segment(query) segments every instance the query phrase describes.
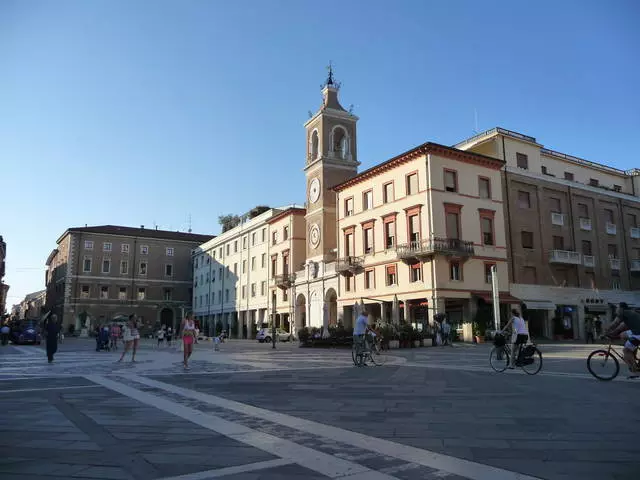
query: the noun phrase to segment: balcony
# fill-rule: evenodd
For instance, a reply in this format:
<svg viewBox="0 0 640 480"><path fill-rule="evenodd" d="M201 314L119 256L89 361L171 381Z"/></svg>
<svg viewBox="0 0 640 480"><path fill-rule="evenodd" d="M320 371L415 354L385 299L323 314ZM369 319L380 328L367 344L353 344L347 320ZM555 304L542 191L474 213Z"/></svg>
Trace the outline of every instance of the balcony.
<svg viewBox="0 0 640 480"><path fill-rule="evenodd" d="M287 273L285 274L275 275L274 282L277 287L285 290L291 288L295 283L296 278L295 274L291 273L291 274Z"/></svg>
<svg viewBox="0 0 640 480"><path fill-rule="evenodd" d="M361 271L364 261L364 257L349 256L347 257L339 258L336 263L335 270L339 273L346 276L350 276L355 274Z"/></svg>
<svg viewBox="0 0 640 480"><path fill-rule="evenodd" d="M583 263L585 267L591 267L591 268L595 267L595 256L587 255L583 255Z"/></svg>
<svg viewBox="0 0 640 480"><path fill-rule="evenodd" d="M621 269L621 260L616 258L609 258L609 262L611 270L618 271Z"/></svg>
<svg viewBox="0 0 640 480"><path fill-rule="evenodd" d="M581 254L577 252L572 251L558 250L551 250L549 253L549 262L552 263L568 264L575 265L581 265L582 263Z"/></svg>
<svg viewBox="0 0 640 480"><path fill-rule="evenodd" d="M551 221L553 225L560 226L564 226L565 222L565 215L561 213L553 212L551 214Z"/></svg>
<svg viewBox="0 0 640 480"><path fill-rule="evenodd" d="M617 229L615 224L608 222L606 224L606 233L610 235L616 235Z"/></svg>
<svg viewBox="0 0 640 480"><path fill-rule="evenodd" d="M630 271L633 272L640 272L640 259L635 259L637 260L631 260L630 267Z"/></svg>
<svg viewBox="0 0 640 480"><path fill-rule="evenodd" d="M632 227L630 230L630 238L633 239L640 239L640 228L636 227Z"/></svg>
<svg viewBox="0 0 640 480"><path fill-rule="evenodd" d="M580 229L584 231L591 231L592 229L592 222L590 218L581 217L580 220Z"/></svg>
<svg viewBox="0 0 640 480"><path fill-rule="evenodd" d="M411 242L407 244L398 245L396 249L398 258L408 263L414 263L438 255L442 255L461 258L465 258L475 255L473 242L456 239L451 239L434 237L429 239Z"/></svg>

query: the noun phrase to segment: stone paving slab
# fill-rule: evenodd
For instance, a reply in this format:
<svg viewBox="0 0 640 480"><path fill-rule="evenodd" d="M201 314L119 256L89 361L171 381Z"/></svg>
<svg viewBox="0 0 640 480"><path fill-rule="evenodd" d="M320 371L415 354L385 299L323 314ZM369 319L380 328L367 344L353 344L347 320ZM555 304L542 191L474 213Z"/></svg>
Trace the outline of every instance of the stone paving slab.
<svg viewBox="0 0 640 480"><path fill-rule="evenodd" d="M381 368L332 370L330 376L304 371L294 372L294 376L278 380L278 373L245 374L226 381L195 376L153 377L160 381L303 418L445 454L548 479L601 479L606 471L621 478L635 478L640 468L640 451L629 423L640 410L640 392L636 384L618 382L604 383L580 379L519 375L507 375L391 366ZM304 385L323 384L322 392Z"/></svg>

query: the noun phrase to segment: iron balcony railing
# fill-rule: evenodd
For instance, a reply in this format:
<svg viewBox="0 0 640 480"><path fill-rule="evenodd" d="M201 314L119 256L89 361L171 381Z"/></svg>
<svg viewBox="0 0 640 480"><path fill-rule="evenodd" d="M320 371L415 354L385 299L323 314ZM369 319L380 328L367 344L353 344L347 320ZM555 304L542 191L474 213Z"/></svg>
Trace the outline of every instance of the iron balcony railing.
<svg viewBox="0 0 640 480"><path fill-rule="evenodd" d="M278 288L287 289L292 287L295 283L296 277L294 273L284 273L286 274L275 275L275 284Z"/></svg>
<svg viewBox="0 0 640 480"><path fill-rule="evenodd" d="M398 245L396 249L397 254L400 259L405 259L420 258L440 254L442 255L466 257L475 255L473 242L456 239L434 237L428 239L410 242L406 244Z"/></svg>
<svg viewBox="0 0 640 480"><path fill-rule="evenodd" d="M337 258L335 270L339 273L344 274L354 274L362 268L364 261L364 257L348 256L347 257Z"/></svg>

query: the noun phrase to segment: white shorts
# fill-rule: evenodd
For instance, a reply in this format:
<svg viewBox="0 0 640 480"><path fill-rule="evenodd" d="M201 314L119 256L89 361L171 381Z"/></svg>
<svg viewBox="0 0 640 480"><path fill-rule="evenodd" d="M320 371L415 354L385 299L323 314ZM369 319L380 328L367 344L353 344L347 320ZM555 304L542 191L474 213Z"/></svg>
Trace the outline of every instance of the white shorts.
<svg viewBox="0 0 640 480"><path fill-rule="evenodd" d="M621 336L626 340L624 346L625 349L633 351L637 349L640 344L640 335L634 335L632 331L629 330L622 333Z"/></svg>

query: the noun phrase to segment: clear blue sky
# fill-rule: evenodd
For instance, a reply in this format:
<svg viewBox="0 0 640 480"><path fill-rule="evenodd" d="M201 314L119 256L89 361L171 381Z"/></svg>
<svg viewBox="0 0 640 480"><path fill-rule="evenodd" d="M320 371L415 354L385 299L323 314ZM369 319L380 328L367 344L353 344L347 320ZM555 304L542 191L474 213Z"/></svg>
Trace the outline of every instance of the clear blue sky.
<svg viewBox="0 0 640 480"><path fill-rule="evenodd" d="M332 59L337 77L343 83L340 100L360 117L358 147L363 169L428 140L451 144L473 134L475 108L480 131L498 125L537 137L547 147L623 168L640 167L637 145L640 133L640 3L633 1L385 1L133 1L43 1L0 0L0 174L4 195L0 210L0 232L8 243L7 281L11 286L8 308L29 292L43 288L44 261L66 227L103 224L140 225L186 230L190 214L195 233L219 233L218 214L244 212L257 204L280 205L304 201L305 123L308 111L318 109L326 64Z"/></svg>

